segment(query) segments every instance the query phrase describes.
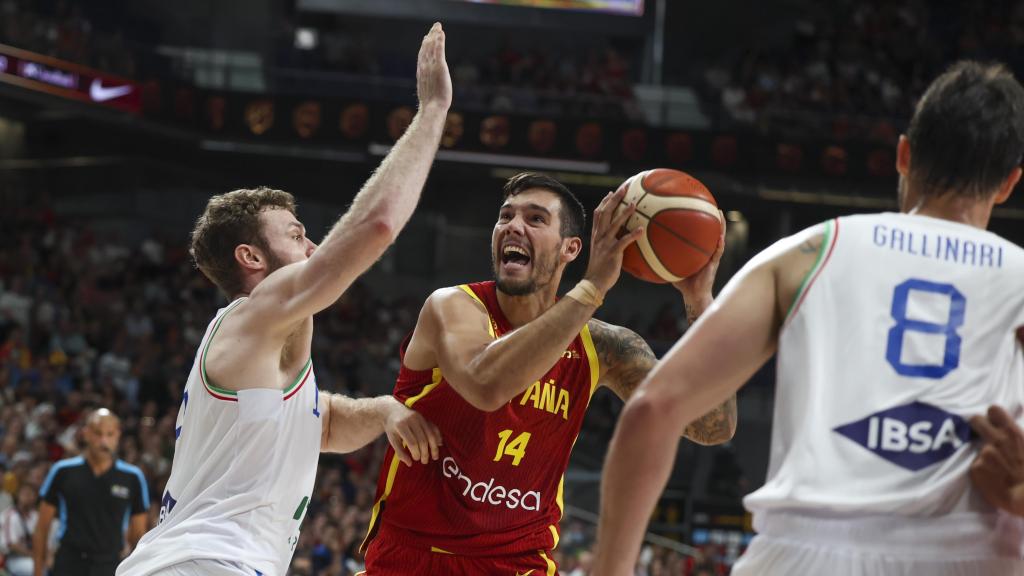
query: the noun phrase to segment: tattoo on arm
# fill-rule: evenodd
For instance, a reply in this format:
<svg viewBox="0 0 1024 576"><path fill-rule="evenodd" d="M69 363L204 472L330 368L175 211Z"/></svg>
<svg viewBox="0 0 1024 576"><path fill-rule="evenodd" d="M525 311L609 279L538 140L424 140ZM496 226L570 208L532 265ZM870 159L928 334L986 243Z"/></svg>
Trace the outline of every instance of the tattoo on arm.
<svg viewBox="0 0 1024 576"><path fill-rule="evenodd" d="M684 431L683 436L699 444L708 445L720 444L731 439L736 428L737 414L736 396L734 394L725 402L690 424Z"/></svg>
<svg viewBox="0 0 1024 576"><path fill-rule="evenodd" d="M703 310L699 310L688 302L684 302L684 307L688 325L692 325L698 318L701 314Z"/></svg>
<svg viewBox="0 0 1024 576"><path fill-rule="evenodd" d="M593 319L589 325L601 368L602 383L610 388L624 401L631 396L658 360L649 345L636 333L626 328L612 325Z"/></svg>
<svg viewBox="0 0 1024 576"><path fill-rule="evenodd" d="M816 254L820 250L821 246L821 237L817 237L806 240L799 245L800 252L807 254Z"/></svg>

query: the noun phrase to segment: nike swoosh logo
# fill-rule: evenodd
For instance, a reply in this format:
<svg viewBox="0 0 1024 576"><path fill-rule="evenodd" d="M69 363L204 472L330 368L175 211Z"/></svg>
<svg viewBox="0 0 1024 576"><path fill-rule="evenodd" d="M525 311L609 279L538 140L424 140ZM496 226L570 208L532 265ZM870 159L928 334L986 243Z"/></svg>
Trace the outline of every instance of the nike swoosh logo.
<svg viewBox="0 0 1024 576"><path fill-rule="evenodd" d="M93 101L98 102L102 102L118 98L129 94L133 91L134 87L130 85L117 86L113 87L104 87L101 79L97 78L92 81L90 88L90 96Z"/></svg>
<svg viewBox="0 0 1024 576"><path fill-rule="evenodd" d="M534 572L534 570L532 569L524 573L518 573L520 572L516 571L516 576L528 576Z"/></svg>

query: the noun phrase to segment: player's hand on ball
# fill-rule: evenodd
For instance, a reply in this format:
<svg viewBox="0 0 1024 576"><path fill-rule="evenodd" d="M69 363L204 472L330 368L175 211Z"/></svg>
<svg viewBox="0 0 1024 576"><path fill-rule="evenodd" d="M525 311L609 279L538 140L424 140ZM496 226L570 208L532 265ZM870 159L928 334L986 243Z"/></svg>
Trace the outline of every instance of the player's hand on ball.
<svg viewBox="0 0 1024 576"><path fill-rule="evenodd" d="M635 205L630 205L616 217L615 212L626 193L626 188L622 187L617 192L610 192L601 202L594 213L589 261L584 278L592 282L603 296L615 284L621 273L623 254L626 247L634 242L643 234L644 228L640 226L620 237L619 233L629 218L635 211Z"/></svg>
<svg viewBox="0 0 1024 576"><path fill-rule="evenodd" d="M420 414L410 409L396 401L390 410L385 421L385 433L399 460L408 466L412 465L415 460L425 465L431 460L437 460L439 456L439 448L443 443L440 432L436 426L427 420Z"/></svg>
<svg viewBox="0 0 1024 576"><path fill-rule="evenodd" d="M971 466L969 474L974 486L990 504L1019 516L1024 516L1024 432L1003 408L991 405L986 416L979 415L971 418L971 426L986 441Z"/></svg>
<svg viewBox="0 0 1024 576"><path fill-rule="evenodd" d="M445 56L445 34L440 23L435 23L423 40L419 51L417 67L417 92L421 109L430 106L435 106L446 110L450 107L452 100L452 84Z"/></svg>
<svg viewBox="0 0 1024 576"><path fill-rule="evenodd" d="M686 303L703 308L708 307L713 299L712 294L713 285L722 256L724 252L725 244L726 227L724 215L719 210L720 218L722 223L721 232L715 251L706 265L695 273L673 284L682 294Z"/></svg>

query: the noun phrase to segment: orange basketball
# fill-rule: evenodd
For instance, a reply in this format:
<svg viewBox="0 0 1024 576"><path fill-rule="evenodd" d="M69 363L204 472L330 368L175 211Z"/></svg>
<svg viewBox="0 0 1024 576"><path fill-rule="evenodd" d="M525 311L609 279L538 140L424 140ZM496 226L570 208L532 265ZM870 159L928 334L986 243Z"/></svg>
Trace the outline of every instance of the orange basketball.
<svg viewBox="0 0 1024 576"><path fill-rule="evenodd" d="M630 203L635 203L638 209L625 225L628 231L640 226L645 226L645 233L624 252L623 269L642 280L657 283L676 282L700 270L712 257L722 230L721 216L715 199L702 183L686 173L670 169L655 169L639 173L627 180L618 188L627 187L627 192L617 211L622 210Z"/></svg>

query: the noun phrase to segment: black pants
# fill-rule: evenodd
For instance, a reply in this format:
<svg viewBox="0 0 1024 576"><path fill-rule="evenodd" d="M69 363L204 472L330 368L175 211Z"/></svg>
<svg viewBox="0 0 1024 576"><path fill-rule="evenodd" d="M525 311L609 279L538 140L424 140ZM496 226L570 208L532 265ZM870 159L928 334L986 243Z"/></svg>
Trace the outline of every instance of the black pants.
<svg viewBox="0 0 1024 576"><path fill-rule="evenodd" d="M96 555L61 547L56 554L51 576L114 576L117 566L120 562L120 556L115 553Z"/></svg>

